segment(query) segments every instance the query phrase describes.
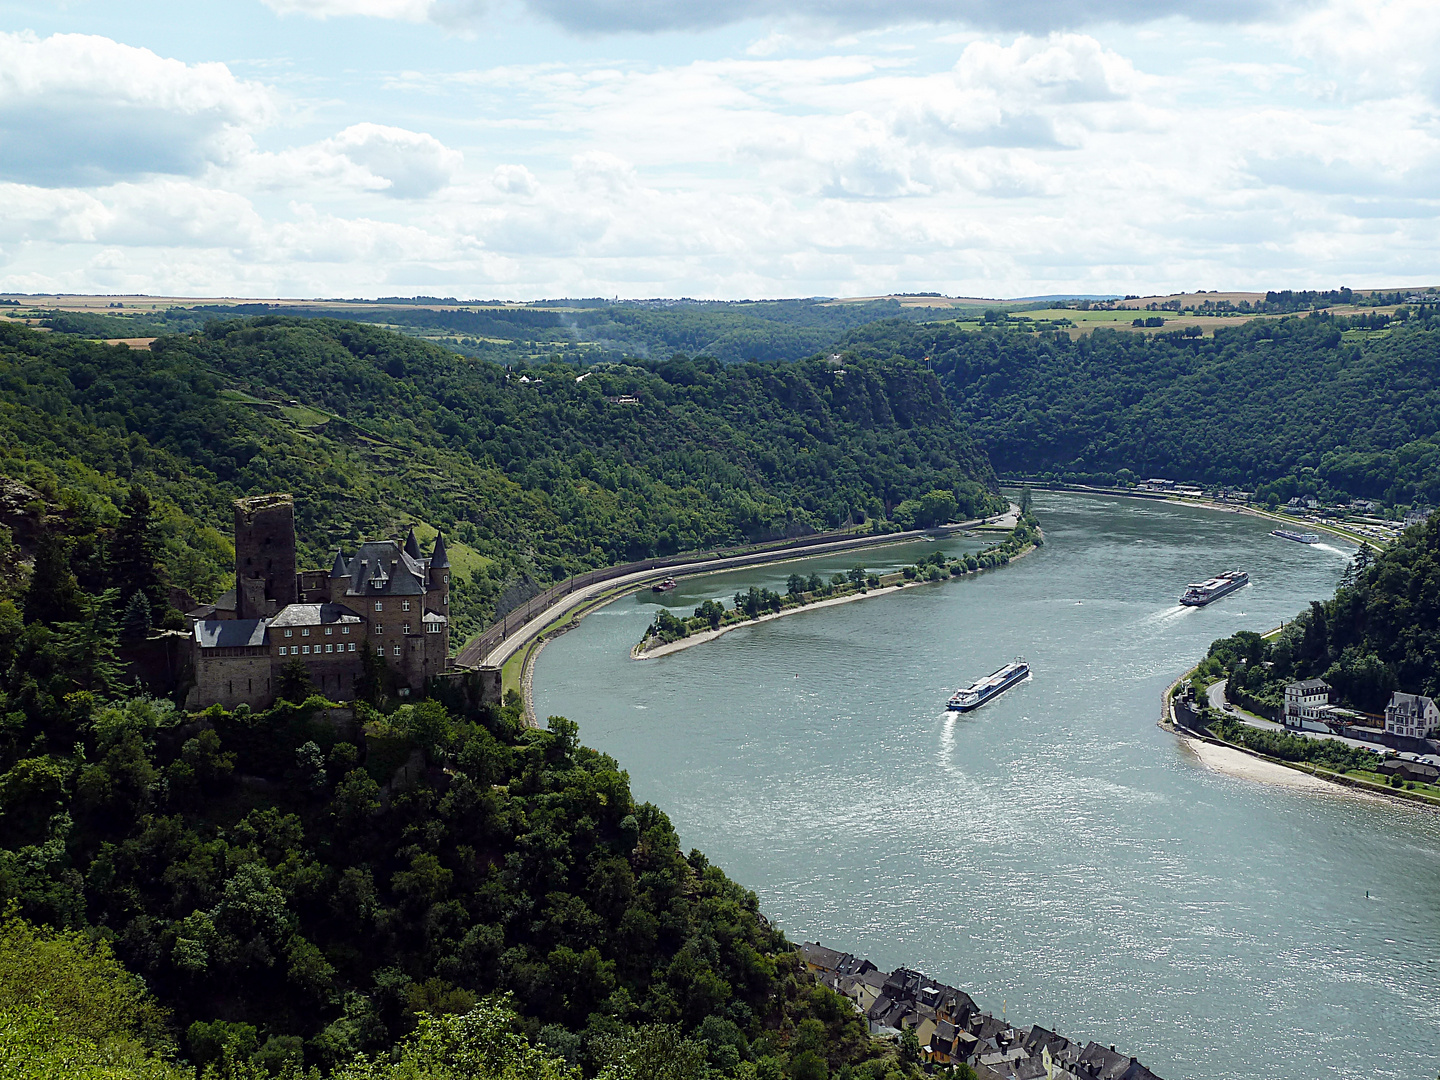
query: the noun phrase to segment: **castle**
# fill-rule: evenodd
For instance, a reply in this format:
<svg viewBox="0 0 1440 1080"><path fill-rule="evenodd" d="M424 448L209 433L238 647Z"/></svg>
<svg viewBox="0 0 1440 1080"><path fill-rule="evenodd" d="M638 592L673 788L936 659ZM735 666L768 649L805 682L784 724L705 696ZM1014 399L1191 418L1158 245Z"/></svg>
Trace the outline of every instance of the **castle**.
<svg viewBox="0 0 1440 1080"><path fill-rule="evenodd" d="M350 560L339 550L330 570L297 570L293 498L284 493L235 500L236 587L213 603L190 612L192 669L196 681L185 702L188 709L245 704L261 710L275 701L283 668L299 660L317 690L334 700L350 700L363 673L367 649L387 666L402 692L423 690L427 680L451 668L449 626L450 565L442 534L428 557L422 555L413 528L403 545L393 540L363 542Z"/></svg>

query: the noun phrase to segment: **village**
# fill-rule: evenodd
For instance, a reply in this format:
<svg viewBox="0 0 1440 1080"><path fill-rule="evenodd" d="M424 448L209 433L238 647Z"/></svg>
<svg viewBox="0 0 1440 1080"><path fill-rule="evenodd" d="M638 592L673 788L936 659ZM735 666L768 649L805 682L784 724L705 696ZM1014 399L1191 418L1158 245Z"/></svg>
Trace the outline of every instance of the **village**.
<svg viewBox="0 0 1440 1080"><path fill-rule="evenodd" d="M866 1017L871 1035L905 1043L912 1034L924 1069L935 1076L966 1067L980 1080L1160 1080L1134 1057L1092 1041L1083 1045L1038 1025L1017 1027L980 1009L969 994L911 969L899 968L885 974L868 960L828 948L814 941L800 946L804 962L817 980L849 999L856 1010Z"/></svg>

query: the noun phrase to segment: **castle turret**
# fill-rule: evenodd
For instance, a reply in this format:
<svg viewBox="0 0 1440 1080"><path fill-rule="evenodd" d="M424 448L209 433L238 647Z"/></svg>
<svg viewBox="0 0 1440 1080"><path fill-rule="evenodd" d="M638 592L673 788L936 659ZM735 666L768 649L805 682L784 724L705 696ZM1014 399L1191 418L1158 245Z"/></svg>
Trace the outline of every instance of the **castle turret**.
<svg viewBox="0 0 1440 1080"><path fill-rule="evenodd" d="M343 552L337 550L336 557L329 576L332 579L349 578L349 573L346 562L343 556Z"/></svg>
<svg viewBox="0 0 1440 1080"><path fill-rule="evenodd" d="M270 494L235 500L236 598L236 617L243 620L267 617L297 600L296 554L293 497L289 494Z"/></svg>
<svg viewBox="0 0 1440 1080"><path fill-rule="evenodd" d="M412 526L404 546L404 552L412 558L418 561L422 558L421 552L415 532Z"/></svg>

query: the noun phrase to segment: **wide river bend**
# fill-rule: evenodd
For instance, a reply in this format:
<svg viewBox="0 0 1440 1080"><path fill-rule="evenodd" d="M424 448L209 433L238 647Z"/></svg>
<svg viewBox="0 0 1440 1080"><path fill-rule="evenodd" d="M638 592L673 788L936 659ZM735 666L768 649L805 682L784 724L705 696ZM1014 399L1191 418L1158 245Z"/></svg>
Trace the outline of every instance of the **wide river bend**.
<svg viewBox="0 0 1440 1080"><path fill-rule="evenodd" d="M1243 629L1267 630L1333 590L1352 552L1337 542L1309 547L1268 537L1271 524L1253 517L1137 500L1043 493L1035 499L1048 542L1042 550L997 573L778 619L654 661L628 659L659 600L646 591L605 607L544 649L534 675L537 713L577 719L584 742L613 754L630 773L635 794L666 809L683 838L760 895L762 908L792 936L865 955L884 968L910 965L970 991L983 1007L1134 1053L1166 1079L1386 1077L1430 1080L1440 1066L1440 814L1374 797L1276 787L1213 772L1156 724L1162 689L1216 638ZM749 569L686 581L663 601L677 612L757 583L780 589L788 573L848 569L856 555ZM1031 662L1034 678L971 715L945 714L948 693L1019 654ZM1202 610L1175 603L1185 583L1236 566L1251 572L1251 586ZM872 569L908 563L937 545L918 543L863 553ZM942 549L976 548L980 541L955 539Z"/></svg>

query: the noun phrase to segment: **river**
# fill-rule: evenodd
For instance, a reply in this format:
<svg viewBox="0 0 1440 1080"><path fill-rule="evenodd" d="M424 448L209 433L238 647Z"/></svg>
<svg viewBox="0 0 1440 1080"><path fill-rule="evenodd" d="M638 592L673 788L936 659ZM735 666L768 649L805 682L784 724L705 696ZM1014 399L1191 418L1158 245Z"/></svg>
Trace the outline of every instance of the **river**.
<svg viewBox="0 0 1440 1080"><path fill-rule="evenodd" d="M1042 550L1001 571L780 619L651 662L627 658L658 603L648 592L600 609L543 651L535 672L536 711L577 719L584 742L613 754L630 773L634 793L668 812L683 839L760 895L762 908L793 937L865 955L885 969L906 964L969 991L985 1009L1135 1054L1165 1079L1387 1077L1430 1080L1440 1065L1440 814L1372 797L1270 786L1208 771L1179 740L1156 727L1162 689L1215 639L1242 629L1267 630L1333 590L1353 550L1337 541L1311 547L1271 538L1262 518L1135 500L1042 492L1035 501L1048 541ZM1019 654L1031 662L1034 677L971 715L945 714L947 694ZM761 567L684 582L663 601L677 611L754 584L780 586L796 565ZM1235 566L1250 571L1252 585L1201 610L1175 604L1185 583ZM865 553L871 568L909 562L937 545L919 543ZM798 563L828 574L856 558Z"/></svg>

